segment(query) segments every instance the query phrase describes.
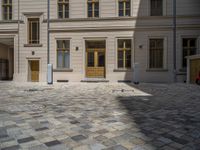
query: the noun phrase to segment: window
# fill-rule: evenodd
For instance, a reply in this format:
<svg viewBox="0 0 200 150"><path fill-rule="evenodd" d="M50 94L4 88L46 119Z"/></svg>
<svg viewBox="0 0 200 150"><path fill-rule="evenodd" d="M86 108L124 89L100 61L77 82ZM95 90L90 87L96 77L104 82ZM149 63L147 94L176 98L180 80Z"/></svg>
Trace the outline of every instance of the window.
<svg viewBox="0 0 200 150"><path fill-rule="evenodd" d="M182 61L183 68L187 67L187 59L185 58L186 56L195 55L197 50L196 41L196 39L194 38L184 38L182 44L183 42L183 63Z"/></svg>
<svg viewBox="0 0 200 150"><path fill-rule="evenodd" d="M28 27L29 31L28 29L29 33L28 33L29 35L29 44L39 44L40 31L38 30L40 30L39 19L40 18L29 18L28 21Z"/></svg>
<svg viewBox="0 0 200 150"><path fill-rule="evenodd" d="M131 45L132 40L130 39L118 39L118 68L124 69L128 69L131 68L131 47L132 43Z"/></svg>
<svg viewBox="0 0 200 150"><path fill-rule="evenodd" d="M130 10L131 3L130 5L130 0L119 0L119 16L130 16L130 12L131 8Z"/></svg>
<svg viewBox="0 0 200 150"><path fill-rule="evenodd" d="M162 39L150 39L150 51L149 58L150 56L149 62L150 60L149 65L149 67L155 69L161 69L165 66L163 66L164 58L164 40Z"/></svg>
<svg viewBox="0 0 200 150"><path fill-rule="evenodd" d="M70 41L68 40L57 40L57 68L70 68Z"/></svg>
<svg viewBox="0 0 200 150"><path fill-rule="evenodd" d="M99 17L99 0L88 0L88 17Z"/></svg>
<svg viewBox="0 0 200 150"><path fill-rule="evenodd" d="M150 11L151 15L152 16L162 16L163 14L163 0L151 0L151 5L150 3L151 7L151 13Z"/></svg>
<svg viewBox="0 0 200 150"><path fill-rule="evenodd" d="M12 0L3 0L2 2L2 6L3 20L12 20Z"/></svg>
<svg viewBox="0 0 200 150"><path fill-rule="evenodd" d="M58 18L62 19L67 18L69 18L69 0L58 0Z"/></svg>

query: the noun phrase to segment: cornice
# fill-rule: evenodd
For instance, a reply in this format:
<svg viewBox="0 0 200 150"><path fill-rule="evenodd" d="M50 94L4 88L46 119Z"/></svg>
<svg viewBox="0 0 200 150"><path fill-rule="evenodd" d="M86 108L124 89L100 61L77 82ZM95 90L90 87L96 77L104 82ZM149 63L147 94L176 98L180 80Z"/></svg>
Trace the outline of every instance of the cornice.
<svg viewBox="0 0 200 150"><path fill-rule="evenodd" d="M136 20L156 20L169 19L173 19L173 16L138 16L134 17L132 16L130 17L108 17L100 18L102 17L96 18L75 18L59 19L50 19L51 24L52 23L65 22L84 22L82 21L86 22L105 21L119 21L123 20L121 21ZM185 15L180 15L182 16L177 16L177 19L200 19L200 16L198 15L193 15L189 16ZM48 22L47 21L47 19L43 20L44 23Z"/></svg>

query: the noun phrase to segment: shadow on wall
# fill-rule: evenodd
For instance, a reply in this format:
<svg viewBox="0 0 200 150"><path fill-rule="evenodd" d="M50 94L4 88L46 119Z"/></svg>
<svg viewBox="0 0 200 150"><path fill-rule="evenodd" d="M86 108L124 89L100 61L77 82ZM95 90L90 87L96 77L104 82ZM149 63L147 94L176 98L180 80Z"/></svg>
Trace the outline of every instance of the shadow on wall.
<svg viewBox="0 0 200 150"><path fill-rule="evenodd" d="M198 93L196 96L195 94L199 89L195 91L188 87L187 89L190 94L186 95L185 92L186 89L173 85L168 86L168 85L150 85L146 84L137 86L134 87L131 83L129 86L136 88L144 92L153 95L151 96L132 96L128 97L124 96L117 98L121 106L127 110L129 116L132 121L138 128L140 133L139 138L145 141L146 144L151 145L151 147L161 149L161 147L168 146L173 148L180 149L184 146L188 148L196 150L200 148L200 142L199 144L200 134L200 121L199 104L200 106L199 97ZM176 91L174 92L175 87ZM135 134L138 135L138 133Z"/></svg>

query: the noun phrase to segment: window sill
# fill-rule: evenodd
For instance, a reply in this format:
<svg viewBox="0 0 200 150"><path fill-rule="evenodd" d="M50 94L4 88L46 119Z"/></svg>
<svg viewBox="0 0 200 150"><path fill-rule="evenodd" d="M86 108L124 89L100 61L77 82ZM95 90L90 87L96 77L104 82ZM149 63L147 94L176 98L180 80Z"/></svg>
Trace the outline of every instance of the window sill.
<svg viewBox="0 0 200 150"><path fill-rule="evenodd" d="M134 70L130 69L114 69L113 72L132 72Z"/></svg>
<svg viewBox="0 0 200 150"><path fill-rule="evenodd" d="M56 68L58 69L53 69L53 72L73 72L73 69L68 69L62 68L64 69L60 68Z"/></svg>
<svg viewBox="0 0 200 150"><path fill-rule="evenodd" d="M40 44L24 44L24 47L42 47L44 45Z"/></svg>
<svg viewBox="0 0 200 150"><path fill-rule="evenodd" d="M147 69L146 72L168 72L168 69Z"/></svg>

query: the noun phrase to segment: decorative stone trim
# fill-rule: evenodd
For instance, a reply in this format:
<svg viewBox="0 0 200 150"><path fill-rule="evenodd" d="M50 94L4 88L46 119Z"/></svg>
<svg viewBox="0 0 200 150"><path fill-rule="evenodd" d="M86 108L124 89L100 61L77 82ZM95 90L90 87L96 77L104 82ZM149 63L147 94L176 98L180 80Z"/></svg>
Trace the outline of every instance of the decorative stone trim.
<svg viewBox="0 0 200 150"><path fill-rule="evenodd" d="M43 45L41 44L24 44L24 47L43 47Z"/></svg>

